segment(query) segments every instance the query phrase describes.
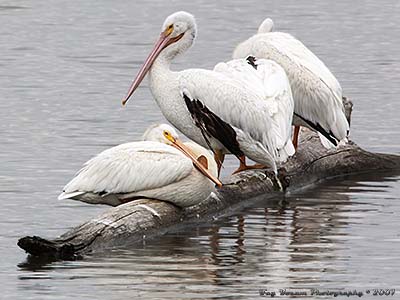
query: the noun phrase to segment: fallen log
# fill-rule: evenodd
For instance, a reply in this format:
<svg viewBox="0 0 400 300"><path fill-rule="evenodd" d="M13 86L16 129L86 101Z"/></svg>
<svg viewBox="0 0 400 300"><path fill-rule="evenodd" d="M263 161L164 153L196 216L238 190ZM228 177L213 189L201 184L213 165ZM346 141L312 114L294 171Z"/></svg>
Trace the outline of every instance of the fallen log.
<svg viewBox="0 0 400 300"><path fill-rule="evenodd" d="M195 220L200 221L207 221L213 216L223 214L226 210L260 195L264 195L265 199L272 199L281 193L272 173L264 170L252 170L237 174L223 180L224 185L218 192L199 204L185 209L181 209L169 203L150 199L140 199L110 209L99 216L76 227L55 239L48 240L35 236L21 238L17 245L33 256L46 257L53 259L73 260L95 252L103 251L108 248L140 242L146 239L161 235L170 230L176 230L176 226L182 226ZM363 150L351 141L347 144L336 149L327 150L320 144L318 135L306 129L302 129L300 144L297 153L284 164L284 169L280 169L280 179L286 191L292 191L325 179L357 173L386 170L400 170L400 156L387 154L373 153ZM349 121L352 108L351 101L344 99L347 114Z"/></svg>

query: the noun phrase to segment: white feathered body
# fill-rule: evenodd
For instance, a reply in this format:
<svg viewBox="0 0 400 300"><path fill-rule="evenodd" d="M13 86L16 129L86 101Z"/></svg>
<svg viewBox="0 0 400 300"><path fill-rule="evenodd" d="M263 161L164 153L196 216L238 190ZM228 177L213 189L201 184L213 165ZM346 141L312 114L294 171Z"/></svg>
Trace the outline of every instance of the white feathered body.
<svg viewBox="0 0 400 300"><path fill-rule="evenodd" d="M321 60L316 57L312 52L299 41L289 34L278 32L270 32L266 33L258 33L239 45L235 50L233 56L235 58L245 57L251 55L261 58L271 59L283 67L288 77L290 82L294 100L294 112L311 121L322 126L328 133L332 132L335 137L339 140L345 139L348 133L349 125L346 119L342 102L342 88L337 80ZM294 125L308 126L296 116L292 119ZM330 143L324 139L323 144L327 147Z"/></svg>
<svg viewBox="0 0 400 300"><path fill-rule="evenodd" d="M64 192L60 195L58 199L74 199L93 204L106 204L115 206L125 202L130 199L143 197L167 201L181 207L191 206L200 202L208 197L210 193L215 191L214 184L197 170L189 158L173 147L162 143L149 141L127 143L105 150L85 163L83 167L76 175L64 188ZM193 143L186 143L193 149L206 156L209 164L209 170L217 177L217 169L215 161L209 151Z"/></svg>
<svg viewBox="0 0 400 300"><path fill-rule="evenodd" d="M236 59L225 63L219 63L213 70L222 73L236 82L237 86L245 87L248 93L257 100L252 105L254 110L258 110L264 113L258 120L253 120L256 122L264 123L267 128L261 138L265 141L265 147L275 160L279 162L284 162L290 156L294 154L294 149L290 139L292 118L294 107L293 99L289 82L285 72L278 64L273 61L259 58L256 62L256 69L246 60L240 59ZM242 118L250 117L250 113L246 116L241 115L238 111ZM241 119L239 123L246 123L246 120ZM261 118L265 115L265 119Z"/></svg>
<svg viewBox="0 0 400 300"><path fill-rule="evenodd" d="M290 139L290 125L292 121L293 107L293 101L288 80L284 71L274 61L260 60L257 71L243 59L217 65L214 71L201 69L189 69L179 72L173 72L169 70L169 65L159 58L153 65L150 71L150 83L151 91L166 119L187 136L203 146L208 147L200 131L195 125L182 97L183 92L192 99L196 99L200 101L223 120L231 125L236 132L240 148L246 156L261 164L272 166L276 172L275 162L284 161L295 152ZM229 153L216 139L211 139L212 146L223 151Z"/></svg>

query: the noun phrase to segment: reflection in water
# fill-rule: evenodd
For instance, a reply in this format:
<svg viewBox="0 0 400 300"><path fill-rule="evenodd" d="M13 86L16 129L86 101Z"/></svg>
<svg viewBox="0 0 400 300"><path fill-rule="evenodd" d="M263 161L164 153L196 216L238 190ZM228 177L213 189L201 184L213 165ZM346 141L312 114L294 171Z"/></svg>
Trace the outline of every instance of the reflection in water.
<svg viewBox="0 0 400 300"><path fill-rule="evenodd" d="M184 229L127 249L115 250L105 254L88 257L84 261L70 262L54 262L38 268L37 261L28 261L20 265L21 288L25 288L33 279L44 278L55 279L61 284L79 279L80 284L99 287L106 286L112 290L125 287L143 297L175 298L178 291L189 293L193 298L210 299L217 295L234 295L236 300L255 296L260 288L278 289L283 288L297 289L318 287L335 288L350 288L352 279L347 275L352 259L351 255L353 247L372 247L356 234L359 224L365 232L370 230L366 215L377 214L390 195L381 192L400 182L399 178L383 174L357 176L340 181L330 181L317 187L274 200L259 198L254 200L252 207L231 216L222 217L210 224L203 223ZM371 279L367 273L357 279L356 288L366 287ZM375 195L378 201L369 202L364 200L363 192ZM353 267L359 268L369 260L356 263Z"/></svg>

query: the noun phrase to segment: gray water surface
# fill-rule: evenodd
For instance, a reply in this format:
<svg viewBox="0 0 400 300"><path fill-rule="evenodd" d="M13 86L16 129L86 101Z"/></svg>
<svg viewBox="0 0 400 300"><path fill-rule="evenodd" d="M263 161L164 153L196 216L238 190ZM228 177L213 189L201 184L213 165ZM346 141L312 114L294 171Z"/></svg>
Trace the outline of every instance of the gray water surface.
<svg viewBox="0 0 400 300"><path fill-rule="evenodd" d="M194 67L212 68L217 62L229 59L234 46L254 33L260 22L267 16L274 19L277 30L289 32L300 39L325 62L341 82L345 94L355 102L351 138L370 151L400 153L400 83L400 1L190 1L66 1L58 0L20 1L2 0L0 4L0 202L0 280L2 289L0 299L114 299L138 297L142 299L249 299L260 298L258 289L301 288L342 288L346 289L397 288L399 293L400 243L399 223L400 213L400 176L393 174L373 174L333 181L287 196L272 203L257 198L250 207L237 210L210 223L194 225L140 245L90 257L82 261L45 263L29 260L16 245L17 239L25 235L54 237L107 209L70 201L60 202L55 200L65 184L88 158L108 147L139 138L148 125L164 120L149 92L146 81L125 109L121 107L120 101L159 33L161 24L167 15L178 10L187 10L196 16L199 29L198 39L193 49L174 64L175 69ZM230 158L223 173L228 174L238 162Z"/></svg>

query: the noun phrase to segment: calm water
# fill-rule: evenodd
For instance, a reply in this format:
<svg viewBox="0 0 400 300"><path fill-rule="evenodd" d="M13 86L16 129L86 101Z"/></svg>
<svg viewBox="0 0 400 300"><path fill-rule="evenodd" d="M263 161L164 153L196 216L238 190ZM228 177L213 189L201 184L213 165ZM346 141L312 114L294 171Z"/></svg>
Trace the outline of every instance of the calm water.
<svg viewBox="0 0 400 300"><path fill-rule="evenodd" d="M339 288L364 290L368 288L397 288L400 294L399 272L400 264L400 177L392 174L376 174L331 182L279 199L274 203L256 199L251 207L238 210L211 223L196 225L135 247L88 258L83 261L42 264L26 260L26 254L15 246L18 237L35 234L46 237L54 237L107 209L73 202L59 202L55 199L62 188L84 161L105 148L139 138L146 126L163 120L146 86L142 86L126 108L121 108L120 101L158 34L164 17L177 10L188 10L198 18L199 34L195 47L175 64L176 69L192 66L212 68L216 62L228 59L235 45L252 34L266 16L273 17L278 29L296 35L325 61L341 82L346 95L355 101L355 110L352 121L352 138L366 149L400 154L400 100L400 2L396 1L268 1L198 1L194 5L184 1L51 1L20 1L2 0L0 4L0 138L0 279L3 299L116 299L139 296L149 299L207 298L234 299L258 298L259 288ZM227 174L235 162L231 159L225 170Z"/></svg>

